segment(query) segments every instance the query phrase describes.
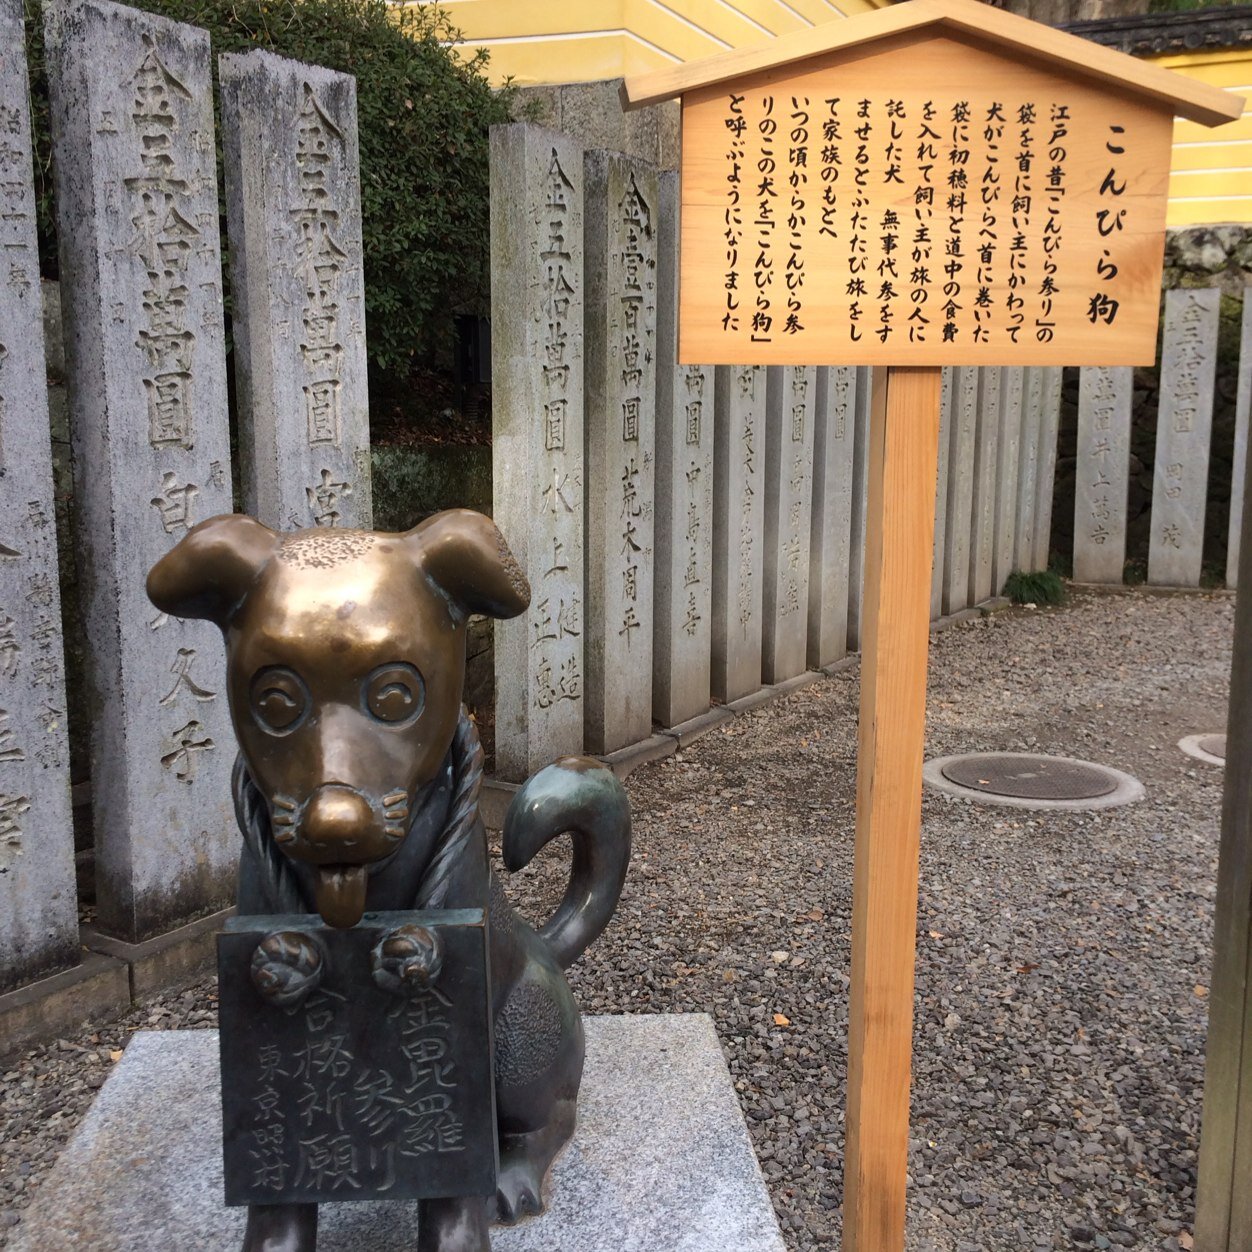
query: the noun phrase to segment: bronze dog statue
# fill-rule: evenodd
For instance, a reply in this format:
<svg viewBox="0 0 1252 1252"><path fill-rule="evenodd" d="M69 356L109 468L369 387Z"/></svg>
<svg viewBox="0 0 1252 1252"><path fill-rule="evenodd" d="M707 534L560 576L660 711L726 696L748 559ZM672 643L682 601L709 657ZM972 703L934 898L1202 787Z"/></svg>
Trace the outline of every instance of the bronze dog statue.
<svg viewBox="0 0 1252 1252"><path fill-rule="evenodd" d="M235 803L244 839L238 893L240 914L319 914L331 927L353 928L366 911L473 908L486 910L500 1166L495 1204L472 1198L422 1200L418 1246L421 1252L486 1252L489 1224L541 1211L545 1173L573 1132L584 1038L578 1011L562 972L602 930L616 907L629 861L630 818L624 791L611 773L589 758L567 757L530 778L510 809L502 839L506 868L521 869L554 836L568 831L574 840L571 879L560 907L538 933L515 915L488 863L484 829L476 807L483 757L475 728L462 709L466 624L472 613L514 617L530 603L528 583L496 527L479 513L442 512L404 535L320 528L279 534L247 516L221 516L198 525L150 571L147 594L162 612L213 621L222 629L227 652L229 700L241 754L235 770ZM316 1242L317 1204L285 1203L250 1206L244 1252L312 1252ZM299 955L274 948L260 974L279 996L299 993ZM422 977L430 954L401 934L383 957L395 977Z"/></svg>

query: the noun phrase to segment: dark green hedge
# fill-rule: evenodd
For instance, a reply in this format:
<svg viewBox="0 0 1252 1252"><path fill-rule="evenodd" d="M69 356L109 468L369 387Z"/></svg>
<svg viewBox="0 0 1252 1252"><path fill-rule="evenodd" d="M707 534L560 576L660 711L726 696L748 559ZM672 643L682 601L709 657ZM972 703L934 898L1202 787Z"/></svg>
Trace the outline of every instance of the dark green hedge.
<svg viewBox="0 0 1252 1252"><path fill-rule="evenodd" d="M216 54L261 48L357 76L367 327L371 367L394 378L406 376L414 361L448 342L454 309L484 310L488 294L488 126L509 119L508 93L493 93L483 75L485 53L463 60L443 45L458 36L444 13L431 5L393 6L382 0L132 0L135 7L208 29L213 41L216 98ZM56 265L46 81L43 54L41 0L26 0L28 51L31 69L41 258L45 275L55 277Z"/></svg>

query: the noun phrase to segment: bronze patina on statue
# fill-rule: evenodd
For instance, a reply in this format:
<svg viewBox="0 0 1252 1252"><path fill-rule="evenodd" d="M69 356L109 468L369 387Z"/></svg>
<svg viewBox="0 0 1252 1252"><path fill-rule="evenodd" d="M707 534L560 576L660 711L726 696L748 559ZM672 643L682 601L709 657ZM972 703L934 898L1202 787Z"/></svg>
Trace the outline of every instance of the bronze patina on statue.
<svg viewBox="0 0 1252 1252"><path fill-rule="evenodd" d="M495 526L482 515L458 510L437 515L405 535L322 529L280 534L243 515L218 517L196 527L150 572L148 594L163 612L215 621L226 639L230 705L241 752L233 780L243 841L237 913L219 942L226 1201L250 1206L244 1252L313 1252L320 1200L420 1199L420 1252L488 1252L488 1225L540 1211L545 1173L573 1131L584 1049L579 1012L562 973L607 924L618 900L629 860L630 824L625 793L610 773L589 758L566 757L531 777L513 802L501 837L505 867L519 870L556 834L571 833L574 862L564 900L538 932L516 917L490 867L478 807L483 752L462 704L467 619L475 612L511 618L529 605L527 582Z"/></svg>

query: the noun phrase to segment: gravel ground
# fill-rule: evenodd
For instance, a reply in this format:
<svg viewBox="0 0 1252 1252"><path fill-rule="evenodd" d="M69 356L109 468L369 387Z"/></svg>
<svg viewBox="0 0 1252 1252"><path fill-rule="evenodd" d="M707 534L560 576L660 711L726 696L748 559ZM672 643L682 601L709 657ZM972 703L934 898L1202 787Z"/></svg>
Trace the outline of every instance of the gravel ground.
<svg viewBox="0 0 1252 1252"><path fill-rule="evenodd" d="M928 792L923 807L908 1252L1134 1247L1172 1252L1190 1247L1222 771L1184 756L1174 745L1184 734L1224 730L1234 601L1223 597L1082 596L1062 610L1006 612L940 633L932 649L927 755L983 750L1055 752L1113 765L1138 776L1149 792L1144 803L1098 813L1036 812L977 805ZM858 677L854 667L727 725L673 758L639 769L627 782L635 808L636 858L617 919L570 976L587 1012L706 1011L713 1014L790 1249L833 1249L839 1242ZM0 1244L134 1029L211 1027L216 1010L211 981L149 1002L126 1019L9 1059L0 1099ZM551 865L513 879L509 894L536 917L554 901L560 875Z"/></svg>

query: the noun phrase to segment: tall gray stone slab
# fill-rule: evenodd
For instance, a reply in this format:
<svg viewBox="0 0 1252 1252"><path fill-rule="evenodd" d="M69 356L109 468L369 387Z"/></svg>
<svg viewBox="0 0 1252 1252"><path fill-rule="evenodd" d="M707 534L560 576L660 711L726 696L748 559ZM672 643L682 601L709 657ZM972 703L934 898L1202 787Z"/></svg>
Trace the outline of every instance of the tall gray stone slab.
<svg viewBox="0 0 1252 1252"><path fill-rule="evenodd" d="M764 538L765 474L764 460L766 379L764 368L719 366L715 371L714 499L712 626L712 693L724 704L755 692L762 683L762 554Z"/></svg>
<svg viewBox="0 0 1252 1252"><path fill-rule="evenodd" d="M861 646L864 600L866 529L867 525L870 421L874 379L871 367L856 367L856 380L853 441L852 512L850 535L848 624L847 629L847 646L849 651L858 651Z"/></svg>
<svg viewBox="0 0 1252 1252"><path fill-rule="evenodd" d="M239 841L229 796L234 747L225 690L221 641L215 626L158 615L144 595L146 572L197 521L232 510L209 36L207 32L100 0L51 0L45 16L72 439L79 513L77 557L86 626L98 915L101 928L135 941L228 901L232 893Z"/></svg>
<svg viewBox="0 0 1252 1252"><path fill-rule="evenodd" d="M950 445L952 434L956 371L950 367L944 367L941 373L941 406L937 464L936 515L932 550L931 619L935 620L942 615L945 582L946 526L947 522Z"/></svg>
<svg viewBox="0 0 1252 1252"><path fill-rule="evenodd" d="M942 605L944 614L951 614L969 606L970 559L979 383L978 370L973 367L961 367L955 370L947 468L947 502L945 522L944 571Z"/></svg>
<svg viewBox="0 0 1252 1252"><path fill-rule="evenodd" d="M807 644L816 372L813 367L771 367L767 372L765 523L762 636L762 671L765 682L778 683L805 671L807 663Z"/></svg>
<svg viewBox="0 0 1252 1252"><path fill-rule="evenodd" d="M1123 580L1127 522L1133 369L1129 367L1088 367L1081 370L1076 450L1073 573L1077 582L1120 585Z"/></svg>
<svg viewBox="0 0 1252 1252"><path fill-rule="evenodd" d="M40 277L36 233L22 0L0 0L0 253L6 264L0 275L0 469L4 487L0 494L0 991L77 961L79 952L73 834L71 824L60 605Z"/></svg>
<svg viewBox="0 0 1252 1252"><path fill-rule="evenodd" d="M678 175L673 170L659 175L656 373L656 549L653 694L653 715L663 726L675 726L708 710L711 690L714 374L712 367L677 365Z"/></svg>
<svg viewBox="0 0 1252 1252"><path fill-rule="evenodd" d="M998 463L996 478L996 517L993 558L993 594L1000 595L1008 577L1013 570L1016 554L1017 499L1022 423L1024 377L1022 367L1004 367L1001 371L1001 398L1000 402L1001 428L997 449Z"/></svg>
<svg viewBox="0 0 1252 1252"><path fill-rule="evenodd" d="M848 621L857 372L853 367L819 367L816 378L807 645L807 664L812 670L828 666L846 655Z"/></svg>
<svg viewBox="0 0 1252 1252"><path fill-rule="evenodd" d="M1020 436L1015 538L1015 570L1031 572L1037 569L1035 562L1036 517L1040 440L1044 398L1044 367L1026 367L1024 371L1022 420Z"/></svg>
<svg viewBox="0 0 1252 1252"><path fill-rule="evenodd" d="M517 781L558 756L582 751L585 659L583 150L574 140L536 126L519 124L492 128L490 139L490 216L492 269L493 515L531 584L531 604L525 615L495 624L496 765L499 775Z"/></svg>
<svg viewBox="0 0 1252 1252"><path fill-rule="evenodd" d="M587 697L585 707L585 739L592 752L607 753L649 737L652 728L655 484L658 175L654 167L616 153L598 150L585 154L585 212L587 528Z"/></svg>
<svg viewBox="0 0 1252 1252"><path fill-rule="evenodd" d="M1148 581L1155 585L1198 586L1201 571L1217 348L1220 293L1219 289L1174 290L1166 293L1149 548Z"/></svg>
<svg viewBox="0 0 1252 1252"><path fill-rule="evenodd" d="M1226 584L1228 588L1237 588L1241 527L1245 495L1249 421L1252 416L1252 286L1244 288L1243 299L1234 444L1229 528L1228 533Z"/></svg>
<svg viewBox="0 0 1252 1252"><path fill-rule="evenodd" d="M999 437L1001 425L1002 371L1001 367L986 367L978 371L977 428L975 442L971 528L969 599L971 604L981 604L993 595L994 530L996 518L996 476L999 466Z"/></svg>
<svg viewBox="0 0 1252 1252"><path fill-rule="evenodd" d="M1057 459L1062 391L1062 371L1060 367L1043 367L1039 436L1040 441L1037 465L1033 569L1044 570L1048 568L1051 551L1051 530Z"/></svg>
<svg viewBox="0 0 1252 1252"><path fill-rule="evenodd" d="M245 509L272 527L370 527L372 519L356 83L354 77L257 51L219 58L232 296L232 326L240 423L239 448Z"/></svg>

